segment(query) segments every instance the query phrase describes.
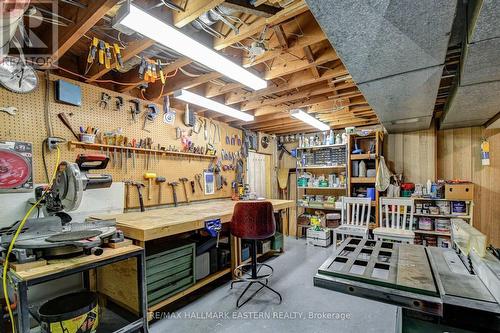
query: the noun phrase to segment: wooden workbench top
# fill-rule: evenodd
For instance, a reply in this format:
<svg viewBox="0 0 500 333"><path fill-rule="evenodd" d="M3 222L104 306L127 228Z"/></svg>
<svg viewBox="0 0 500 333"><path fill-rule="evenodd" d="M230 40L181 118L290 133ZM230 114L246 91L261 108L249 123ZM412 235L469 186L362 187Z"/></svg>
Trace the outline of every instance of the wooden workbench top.
<svg viewBox="0 0 500 333"><path fill-rule="evenodd" d="M103 248L103 252L100 256L90 255L82 255L77 257L71 258L48 260L47 265L42 266L15 272L19 277L26 281L34 279L39 277L46 276L63 271L83 266L89 264L105 260L142 250L141 247L134 245L129 245L119 248Z"/></svg>
<svg viewBox="0 0 500 333"><path fill-rule="evenodd" d="M135 212L113 215L103 215L93 216L94 218L103 219L116 219L117 225L124 233L126 237L140 241L147 241L199 229L204 228L204 222L211 219L220 218L224 224L229 222L233 213L234 205L239 201L234 201L229 200L212 200L174 207L163 208L159 209L152 209L145 212ZM294 206L296 202L289 200L284 200L268 199L273 205L275 210L285 209Z"/></svg>

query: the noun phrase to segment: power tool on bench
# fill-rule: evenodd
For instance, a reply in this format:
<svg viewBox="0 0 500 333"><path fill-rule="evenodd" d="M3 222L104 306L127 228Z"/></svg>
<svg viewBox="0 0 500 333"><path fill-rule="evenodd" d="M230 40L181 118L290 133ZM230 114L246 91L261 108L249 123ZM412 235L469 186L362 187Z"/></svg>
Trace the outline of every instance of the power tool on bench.
<svg viewBox="0 0 500 333"><path fill-rule="evenodd" d="M50 257L85 253L98 255L103 252L100 246L111 238L116 238L116 220L80 221L72 221L72 217L67 213L75 210L80 206L84 191L88 190L111 187L112 181L111 175L88 173L92 170L105 169L110 159L104 155L79 155L75 163L66 161L60 163L58 167L54 182L51 188L39 187L35 189L35 199L29 203L33 204L41 198L42 194L46 191L45 197L37 208L43 213L43 217L31 218L27 220L21 233L17 239L12 253L18 263L22 263L34 261L42 257ZM2 254L5 254L20 221L18 221L9 227L0 230L0 242Z"/></svg>

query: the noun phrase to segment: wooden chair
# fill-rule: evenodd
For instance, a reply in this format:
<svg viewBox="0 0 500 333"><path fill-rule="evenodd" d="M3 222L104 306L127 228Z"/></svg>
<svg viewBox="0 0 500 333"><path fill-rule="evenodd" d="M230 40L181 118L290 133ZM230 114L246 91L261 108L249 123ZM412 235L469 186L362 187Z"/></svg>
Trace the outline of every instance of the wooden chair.
<svg viewBox="0 0 500 333"><path fill-rule="evenodd" d="M343 241L346 236L355 236L364 238L368 238L368 228L370 220L371 202L371 198L347 197L343 197L342 202L341 225L333 230L334 250L336 247L337 235L341 235Z"/></svg>
<svg viewBox="0 0 500 333"><path fill-rule="evenodd" d="M383 196L380 200L380 219L381 227L375 228L373 232L374 234L375 240L388 240L406 243L413 244L415 235L413 231L413 222L414 200L410 198L385 198Z"/></svg>

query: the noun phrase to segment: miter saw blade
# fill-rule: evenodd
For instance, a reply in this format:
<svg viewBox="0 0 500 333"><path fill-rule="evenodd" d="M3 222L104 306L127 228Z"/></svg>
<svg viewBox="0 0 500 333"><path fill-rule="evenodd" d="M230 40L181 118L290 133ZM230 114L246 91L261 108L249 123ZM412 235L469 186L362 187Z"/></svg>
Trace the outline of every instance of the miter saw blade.
<svg viewBox="0 0 500 333"><path fill-rule="evenodd" d="M38 76L32 67L22 62L19 58L7 56L0 61L0 85L13 92L20 93L28 93L36 89L38 85Z"/></svg>
<svg viewBox="0 0 500 333"><path fill-rule="evenodd" d="M21 187L29 178L31 174L31 167L28 161L21 154L14 152L10 150L0 149L0 189L11 189Z"/></svg>
<svg viewBox="0 0 500 333"><path fill-rule="evenodd" d="M58 169L54 183L52 187L52 191L59 199L65 211L72 211L79 207L82 199L84 189L83 176L79 169L78 164L66 161L59 164Z"/></svg>

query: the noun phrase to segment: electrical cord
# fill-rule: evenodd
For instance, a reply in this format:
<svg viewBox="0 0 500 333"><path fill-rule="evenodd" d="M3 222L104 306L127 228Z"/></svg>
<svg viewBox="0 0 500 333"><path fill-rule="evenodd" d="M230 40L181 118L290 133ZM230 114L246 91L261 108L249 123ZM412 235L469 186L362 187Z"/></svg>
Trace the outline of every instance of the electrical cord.
<svg viewBox="0 0 500 333"><path fill-rule="evenodd" d="M48 186L41 196L31 207L27 212L19 224L13 237L9 245L5 258L3 265L2 282L3 292L9 316L11 322L12 332L15 333L16 329L15 323L8 292L7 283L7 273L9 266L9 256L11 255L14 245L22 230L28 218L32 213L39 205L44 198L49 189L51 188L55 179L60 161L61 152L59 147L56 145L57 152L57 156L56 163L50 182Z"/></svg>

